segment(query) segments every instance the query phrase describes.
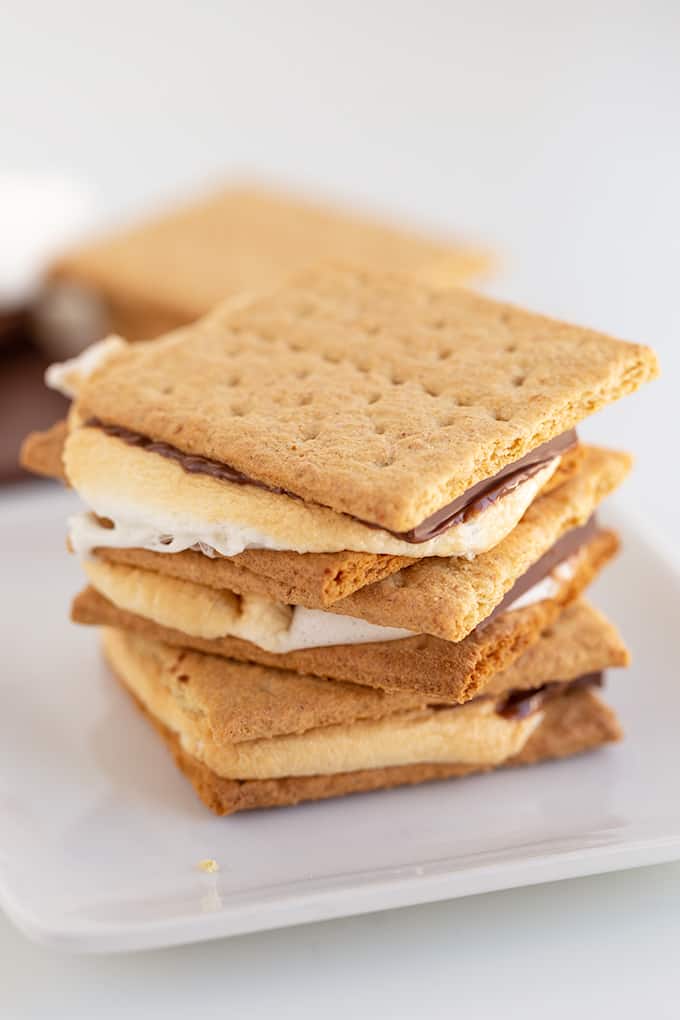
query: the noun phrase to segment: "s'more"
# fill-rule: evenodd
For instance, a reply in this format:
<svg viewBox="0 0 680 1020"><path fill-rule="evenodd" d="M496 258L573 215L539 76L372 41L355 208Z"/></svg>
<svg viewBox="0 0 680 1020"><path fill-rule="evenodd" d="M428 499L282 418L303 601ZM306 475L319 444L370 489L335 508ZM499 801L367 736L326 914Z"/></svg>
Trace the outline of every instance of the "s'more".
<svg viewBox="0 0 680 1020"><path fill-rule="evenodd" d="M485 694L460 705L436 704L416 692L389 693L352 684L311 678L294 672L245 664L172 647L119 629L103 629L104 652L111 666L157 729L203 801L219 815L241 810L294 804L301 801L449 778L572 755L620 739L620 729L614 714L598 696L604 670L627 664L627 652L615 629L587 603L576 603L508 670L497 675Z"/></svg>
<svg viewBox="0 0 680 1020"><path fill-rule="evenodd" d="M81 558L88 584L72 604L74 620L104 627L106 654L115 673L158 728L205 800L221 813L432 779L577 753L618 737L617 721L592 688L605 668L625 664L625 647L579 597L618 548L618 536L598 522L596 510L631 468L629 455L580 443L575 429L584 418L657 375L651 350L456 289L442 289L400 274L326 265L302 273L266 293L227 301L198 322L146 344L111 338L49 371L48 382L73 398L67 423L26 440L24 462L36 471L61 477L80 494L86 508L69 521L68 544ZM579 632L590 634L592 660L573 665ZM199 718L213 736L212 748L190 722ZM176 683L172 662L191 662Z"/></svg>

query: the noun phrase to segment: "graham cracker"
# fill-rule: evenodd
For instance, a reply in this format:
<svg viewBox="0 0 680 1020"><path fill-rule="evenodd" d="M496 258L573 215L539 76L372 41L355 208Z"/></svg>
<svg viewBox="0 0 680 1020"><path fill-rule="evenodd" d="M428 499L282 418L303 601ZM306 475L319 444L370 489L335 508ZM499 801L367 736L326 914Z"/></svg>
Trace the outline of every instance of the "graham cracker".
<svg viewBox="0 0 680 1020"><path fill-rule="evenodd" d="M125 660L139 664L155 690L165 692L189 718L203 720L212 740L218 743L235 743L284 735L302 734L321 727L367 720L379 720L398 712L425 706L426 702L409 692L390 694L368 687L322 679L284 670L234 661L156 642L129 632L107 628L104 632L104 651L114 669L119 670Z"/></svg>
<svg viewBox="0 0 680 1020"><path fill-rule="evenodd" d="M626 454L587 447L580 472L575 477L535 501L511 533L493 549L469 561L462 558L428 558L352 594L331 606L330 611L355 616L380 625L405 628L456 642L462 640L481 622L485 620L519 578L568 531L586 522L603 499L618 486L630 469L632 459Z"/></svg>
<svg viewBox="0 0 680 1020"><path fill-rule="evenodd" d="M412 561L401 557L381 556L365 553L317 553L299 554L285 551L247 550L231 558L217 557L211 559L200 553L189 551L171 554L165 554L139 549L117 549L101 547L95 551L98 556L110 562L140 567L221 590L226 589L242 594L260 595L274 601L290 604L300 604L310 608L326 608L360 588L390 575Z"/></svg>
<svg viewBox="0 0 680 1020"><path fill-rule="evenodd" d="M455 642L461 641L500 603L517 579L567 531L585 522L599 503L618 485L630 468L629 455L588 447L585 451L580 471L558 488L534 501L522 519L498 546L474 559L431 557L396 572L387 570L387 578L361 587L352 594L324 606L328 611L358 617L383 626L398 627ZM114 554L99 548L98 554L111 561L155 569L203 584L210 577L212 587L218 572L230 584L228 560L211 560L199 554L159 554L152 560L149 553L127 552ZM259 582L254 593L279 602L274 594L276 585ZM242 575L239 580L244 587L250 576Z"/></svg>
<svg viewBox="0 0 680 1020"><path fill-rule="evenodd" d="M616 628L606 617L585 600L579 599L566 607L554 623L544 628L538 640L507 668L489 679L484 688L484 695L496 695L509 690L529 689L538 685L535 678L543 678L538 682L567 681L615 667L626 667L630 661L630 655Z"/></svg>
<svg viewBox="0 0 680 1020"><path fill-rule="evenodd" d="M289 275L328 257L356 263L363 268L401 271L436 287L465 282L490 268L490 254L447 238L440 239L349 211L260 188L236 184L66 253L51 266L50 278L89 288L100 294L108 305L113 329L132 339L142 339L197 319L230 294L272 289Z"/></svg>
<svg viewBox="0 0 680 1020"><path fill-rule="evenodd" d="M164 627L136 614L119 609L90 586L74 599L71 615L74 622L109 626L176 647L207 653L287 671L286 675L307 674L353 685L364 685L433 702L460 703L486 691L489 682L536 642L553 624L559 637L560 610L575 599L599 570L616 552L618 542L614 532L600 532L588 544L579 558L574 576L568 581L563 581L555 597L515 611L502 614L457 644L424 635L406 639L368 644L310 648L282 655L268 652L249 642L233 638L206 640ZM584 666L583 674L605 667L592 665L597 653L596 625L591 623L583 650L573 654L574 661ZM609 632L600 650L615 665L620 657L614 638ZM539 676L554 666L544 658L534 660L532 668ZM557 639L560 655L564 654L562 643ZM593 645L592 656L585 652ZM522 686L513 680L512 686Z"/></svg>
<svg viewBox="0 0 680 1020"><path fill-rule="evenodd" d="M280 602L305 605L309 608L325 608L356 590L383 578L409 564L410 558L353 552L297 554L293 552L259 549L247 550L231 558L216 556L213 560L200 553L189 551L167 555L141 549L110 549L102 547L96 551L105 560L152 570L219 589L228 589L240 594L255 594ZM29 470L66 481L62 456L67 427L65 421L42 433L32 433L25 442L22 451L22 463ZM564 455L558 469L543 489L544 493L560 486L578 471L585 455L584 447L578 447Z"/></svg>
<svg viewBox="0 0 680 1020"><path fill-rule="evenodd" d="M125 507L125 513L171 534L188 529L186 549L200 540L229 557L253 545L304 553L325 553L351 551L416 558L478 554L500 541L514 526L560 464L557 457L498 499L490 502L482 515L475 515L423 542L413 542L317 504L310 504L283 492L273 492L260 486L217 477L209 471L186 470L174 456L155 453L136 443L108 433L105 428L86 426L70 430L64 449L63 460L70 484L78 491L85 503L103 517L117 520L117 508ZM119 543L102 540L103 545Z"/></svg>
<svg viewBox="0 0 680 1020"><path fill-rule="evenodd" d="M69 428L68 422L64 419L57 422L47 430L31 432L23 442L21 452L21 464L27 470L61 481L68 487L69 482L65 472L63 461L63 451ZM583 447L578 445L562 454L560 465L555 473L541 491L545 492L560 485L578 470L583 454Z"/></svg>
<svg viewBox="0 0 680 1020"><path fill-rule="evenodd" d="M407 531L481 481L570 428L601 406L630 392L658 373L652 350L558 322L461 290L435 291L396 275L327 268L308 271L270 295L256 297L238 309L231 304L154 344L134 345L110 358L82 387L75 406L80 419L116 424L189 453L225 463L253 478L314 503L397 532Z"/></svg>
<svg viewBox="0 0 680 1020"><path fill-rule="evenodd" d="M311 608L325 609L359 589L376 582L414 563L410 558L354 552L297 554L293 552L258 549L247 550L231 558L220 557L210 558L198 552L186 551L170 555L141 549L119 549L99 547L95 553L107 561L151 570L218 589L227 589L242 595L260 595L274 601ZM565 461L542 491L551 491L575 475L585 456L584 448L580 447L565 457Z"/></svg>
<svg viewBox="0 0 680 1020"><path fill-rule="evenodd" d="M141 549L102 549L97 552L109 561L153 569L220 589L226 588L240 594L260 594L275 601L323 608L367 584L371 584L410 563L410 558L354 552L297 554L293 552L262 549L246 550L231 558L217 556L213 559L192 551L173 554L168 564L157 562L165 559L164 555ZM60 421L47 431L31 433L24 442L21 453L22 465L34 473L59 480L68 485L62 455L68 428L66 421ZM580 453L578 449L566 455L565 461L549 484L558 484L576 470Z"/></svg>
<svg viewBox="0 0 680 1020"><path fill-rule="evenodd" d="M63 449L68 433L68 424L66 420L59 420L47 430L31 432L23 441L20 453L20 462L23 467L35 474L57 480L69 485L62 457Z"/></svg>
<svg viewBox="0 0 680 1020"><path fill-rule="evenodd" d="M296 777L284 779L239 781L223 779L185 751L174 734L146 711L139 701L131 695L136 704L158 731L173 755L176 764L191 782L201 800L217 815L227 815L242 810L292 805L305 801L326 799L332 797L464 776L489 770L477 766L428 764L376 769L331 775ZM621 730L615 715L592 691L579 689L566 692L545 704L543 720L520 753L503 764L503 768L568 757L621 739Z"/></svg>

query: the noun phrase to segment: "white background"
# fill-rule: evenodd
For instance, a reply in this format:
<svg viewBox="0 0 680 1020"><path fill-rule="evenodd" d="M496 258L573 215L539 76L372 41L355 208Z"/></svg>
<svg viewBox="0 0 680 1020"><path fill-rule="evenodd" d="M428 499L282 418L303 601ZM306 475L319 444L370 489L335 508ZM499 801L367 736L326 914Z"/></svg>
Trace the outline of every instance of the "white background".
<svg viewBox="0 0 680 1020"><path fill-rule="evenodd" d="M652 521L678 553L677 412L680 250L680 3L662 2L400 2L396 0L218 3L5 0L0 10L0 169L70 172L95 187L105 221L117 221L204 183L247 173L347 200L488 243L502 256L504 272L488 285L490 292L657 347L664 367L664 379L589 423L585 435L635 450L639 464L621 499ZM511 1017L597 1015L677 1017L676 979L680 925L680 869L673 865L135 957L67 959L29 945L0 918L0 1015L11 1017L282 1015L430 1016Z"/></svg>

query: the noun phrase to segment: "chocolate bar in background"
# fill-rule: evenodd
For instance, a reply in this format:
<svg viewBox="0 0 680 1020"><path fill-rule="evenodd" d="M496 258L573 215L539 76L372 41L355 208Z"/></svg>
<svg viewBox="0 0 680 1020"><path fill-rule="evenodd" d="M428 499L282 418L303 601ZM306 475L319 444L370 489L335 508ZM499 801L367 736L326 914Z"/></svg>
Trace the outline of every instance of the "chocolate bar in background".
<svg viewBox="0 0 680 1020"><path fill-rule="evenodd" d="M19 464L19 450L27 431L47 428L66 413L68 403L65 398L56 392L47 390L44 385L44 375L48 362L43 353L34 346L27 316L20 313L0 316L0 484L33 478Z"/></svg>
<svg viewBox="0 0 680 1020"><path fill-rule="evenodd" d="M74 244L91 230L98 218L95 197L85 181L45 171L36 174L0 169L0 483L30 478L19 465L19 447L27 429L47 428L63 415L68 403L57 394L46 392L43 373L53 357L44 346L37 324L36 310L48 268L58 253Z"/></svg>

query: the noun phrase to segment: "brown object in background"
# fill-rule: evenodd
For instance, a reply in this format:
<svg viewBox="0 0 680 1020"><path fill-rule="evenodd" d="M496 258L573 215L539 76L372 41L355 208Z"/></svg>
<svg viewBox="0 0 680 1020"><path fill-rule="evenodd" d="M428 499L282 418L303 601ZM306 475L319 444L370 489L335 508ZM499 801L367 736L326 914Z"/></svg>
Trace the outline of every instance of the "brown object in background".
<svg viewBox="0 0 680 1020"><path fill-rule="evenodd" d="M45 429L65 414L69 402L60 395L47 389L44 384L44 373L48 363L43 355L32 346L24 317L16 313L11 330L0 327L0 483L31 478L30 474L19 466L19 453L21 444L28 432L35 429Z"/></svg>
<svg viewBox="0 0 680 1020"><path fill-rule="evenodd" d="M199 318L226 297L244 292L267 291L290 275L321 261L350 262L364 269L399 271L438 288L467 282L488 270L492 262L488 253L444 237L437 238L344 209L248 186L232 186L66 253L52 265L50 277L54 285L64 285L72 298L78 293L98 296L107 310L109 329L131 340L153 337ZM60 300L55 286L55 302Z"/></svg>
<svg viewBox="0 0 680 1020"><path fill-rule="evenodd" d="M21 342L26 334L26 314L24 309L16 309L9 310L0 310L0 352L9 347Z"/></svg>

